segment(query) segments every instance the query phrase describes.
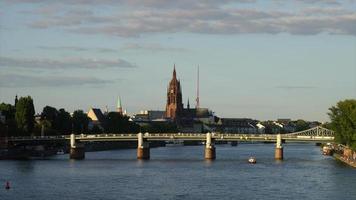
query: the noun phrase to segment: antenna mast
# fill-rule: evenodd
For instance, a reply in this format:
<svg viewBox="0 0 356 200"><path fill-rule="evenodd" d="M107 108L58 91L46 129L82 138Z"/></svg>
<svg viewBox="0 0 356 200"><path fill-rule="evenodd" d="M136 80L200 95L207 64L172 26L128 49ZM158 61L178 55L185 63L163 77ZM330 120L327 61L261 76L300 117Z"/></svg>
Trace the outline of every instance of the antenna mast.
<svg viewBox="0 0 356 200"><path fill-rule="evenodd" d="M197 75L197 90L196 105L197 110L200 106L199 95L199 66L198 64Z"/></svg>

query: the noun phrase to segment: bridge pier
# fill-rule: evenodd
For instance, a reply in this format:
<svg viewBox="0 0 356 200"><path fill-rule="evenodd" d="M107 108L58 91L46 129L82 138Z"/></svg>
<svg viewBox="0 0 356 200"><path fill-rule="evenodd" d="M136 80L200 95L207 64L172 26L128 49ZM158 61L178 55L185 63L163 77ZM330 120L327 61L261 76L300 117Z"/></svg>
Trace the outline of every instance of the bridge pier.
<svg viewBox="0 0 356 200"><path fill-rule="evenodd" d="M150 151L149 144L147 140L143 138L143 134L141 133L136 134L138 135L138 140L137 155L137 159L147 160L150 159Z"/></svg>
<svg viewBox="0 0 356 200"><path fill-rule="evenodd" d="M214 145L214 141L212 137L212 134L211 133L207 133L206 136L206 140L205 155L205 159L210 160L214 160L216 157L216 150Z"/></svg>
<svg viewBox="0 0 356 200"><path fill-rule="evenodd" d="M283 150L282 143L281 134L278 134L277 137L275 152L275 159L278 160L283 160Z"/></svg>
<svg viewBox="0 0 356 200"><path fill-rule="evenodd" d="M70 159L81 160L85 158L85 147L83 143L77 143L75 140L75 134L71 134L70 137Z"/></svg>

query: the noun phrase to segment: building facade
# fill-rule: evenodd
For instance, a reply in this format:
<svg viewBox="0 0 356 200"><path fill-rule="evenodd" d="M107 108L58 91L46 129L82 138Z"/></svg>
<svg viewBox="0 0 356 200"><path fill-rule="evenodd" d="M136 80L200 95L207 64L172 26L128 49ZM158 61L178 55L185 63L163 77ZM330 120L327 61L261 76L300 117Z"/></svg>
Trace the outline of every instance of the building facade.
<svg viewBox="0 0 356 200"><path fill-rule="evenodd" d="M174 65L173 76L170 82L169 83L167 90L167 96L166 113L166 117L171 119L174 121L175 121L181 117L183 111L182 94L180 82L177 78L175 66Z"/></svg>

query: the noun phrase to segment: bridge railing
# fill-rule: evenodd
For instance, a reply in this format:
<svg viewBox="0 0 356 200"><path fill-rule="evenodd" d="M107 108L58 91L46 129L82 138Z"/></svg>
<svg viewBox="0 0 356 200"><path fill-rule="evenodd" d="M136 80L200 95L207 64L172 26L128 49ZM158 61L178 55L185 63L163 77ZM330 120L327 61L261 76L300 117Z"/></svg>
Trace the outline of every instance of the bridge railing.
<svg viewBox="0 0 356 200"><path fill-rule="evenodd" d="M332 140L334 137L334 132L330 130L326 129L322 127L316 127L311 129L303 131L292 133L285 134L281 134L281 139L306 140L320 139L323 140ZM142 137L149 139L159 139L163 140L178 139L186 139L188 140L193 138L197 140L202 140L206 138L206 133L144 133ZM220 140L224 140L224 138L247 140L255 139L258 140L271 140L276 139L276 134L252 134L230 133L218 133L214 132L216 133L212 133L212 138ZM120 138L124 140L137 140L137 133L105 133L103 134L79 134L75 135L75 139L90 140L100 139L103 140L108 139L112 139L119 140ZM57 140L70 139L70 135L61 135L59 136L29 136L9 137L8 140L11 141L40 140Z"/></svg>

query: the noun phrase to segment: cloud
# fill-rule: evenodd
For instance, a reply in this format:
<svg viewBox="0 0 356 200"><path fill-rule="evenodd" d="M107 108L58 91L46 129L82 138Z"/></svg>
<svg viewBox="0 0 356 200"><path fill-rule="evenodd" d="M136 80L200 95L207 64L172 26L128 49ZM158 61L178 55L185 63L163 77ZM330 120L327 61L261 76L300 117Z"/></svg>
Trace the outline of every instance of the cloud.
<svg viewBox="0 0 356 200"><path fill-rule="evenodd" d="M88 48L84 47L68 46L38 46L39 49L46 50L52 50L75 51L84 52L93 51L101 53L114 53L118 51L116 49L108 48Z"/></svg>
<svg viewBox="0 0 356 200"><path fill-rule="evenodd" d="M44 29L60 27L69 32L84 34L102 34L111 36L130 37L135 37L151 33L173 33L182 32L206 34L231 34L254 33L286 33L302 35L306 35L324 33L337 34L356 35L356 11L342 8L324 8L304 9L298 12L290 11L283 11L231 8L197 8L195 9L161 9L157 10L147 9L138 9L119 12L115 11L102 14L97 14L93 12L79 11L70 10L44 17L28 25L33 28Z"/></svg>
<svg viewBox="0 0 356 200"><path fill-rule="evenodd" d="M341 4L340 0L296 0L297 2L301 2L309 4L326 4L335 5L339 5Z"/></svg>
<svg viewBox="0 0 356 200"><path fill-rule="evenodd" d="M137 8L140 7L159 8L163 9L172 8L198 8L215 7L226 4L231 3L254 3L258 0L218 0L220 1L212 0L197 0L193 1L189 0L181 0L177 1L173 0L74 0L76 1L70 0L63 0L59 3L72 6L75 5L84 6L88 5L97 6L103 5L108 6L118 6L116 5L124 6L128 6ZM5 0L6 2L11 3L25 3L46 4L51 4L60 5L56 2L51 0Z"/></svg>
<svg viewBox="0 0 356 200"><path fill-rule="evenodd" d="M131 43L127 43L123 45L122 50L144 50L156 52L161 51L170 51L168 52L176 51L178 52L185 51L187 50L183 48L165 47L159 44L154 43L146 44Z"/></svg>
<svg viewBox="0 0 356 200"><path fill-rule="evenodd" d="M14 68L47 69L72 69L76 68L87 69L113 68L133 68L137 66L126 61L121 59L113 60L101 60L95 59L73 58L66 58L58 60L48 59L34 59L22 58L4 57L0 57L0 67Z"/></svg>
<svg viewBox="0 0 356 200"><path fill-rule="evenodd" d="M276 88L280 89L289 90L304 90L315 89L318 87L314 86L291 86L285 85L287 86L277 86Z"/></svg>
<svg viewBox="0 0 356 200"><path fill-rule="evenodd" d="M101 86L107 84L115 82L111 80L104 80L92 77L79 77L57 76L32 76L28 75L10 74L0 74L0 87L5 88L28 87L49 87L72 86L82 86L86 85L95 86Z"/></svg>

